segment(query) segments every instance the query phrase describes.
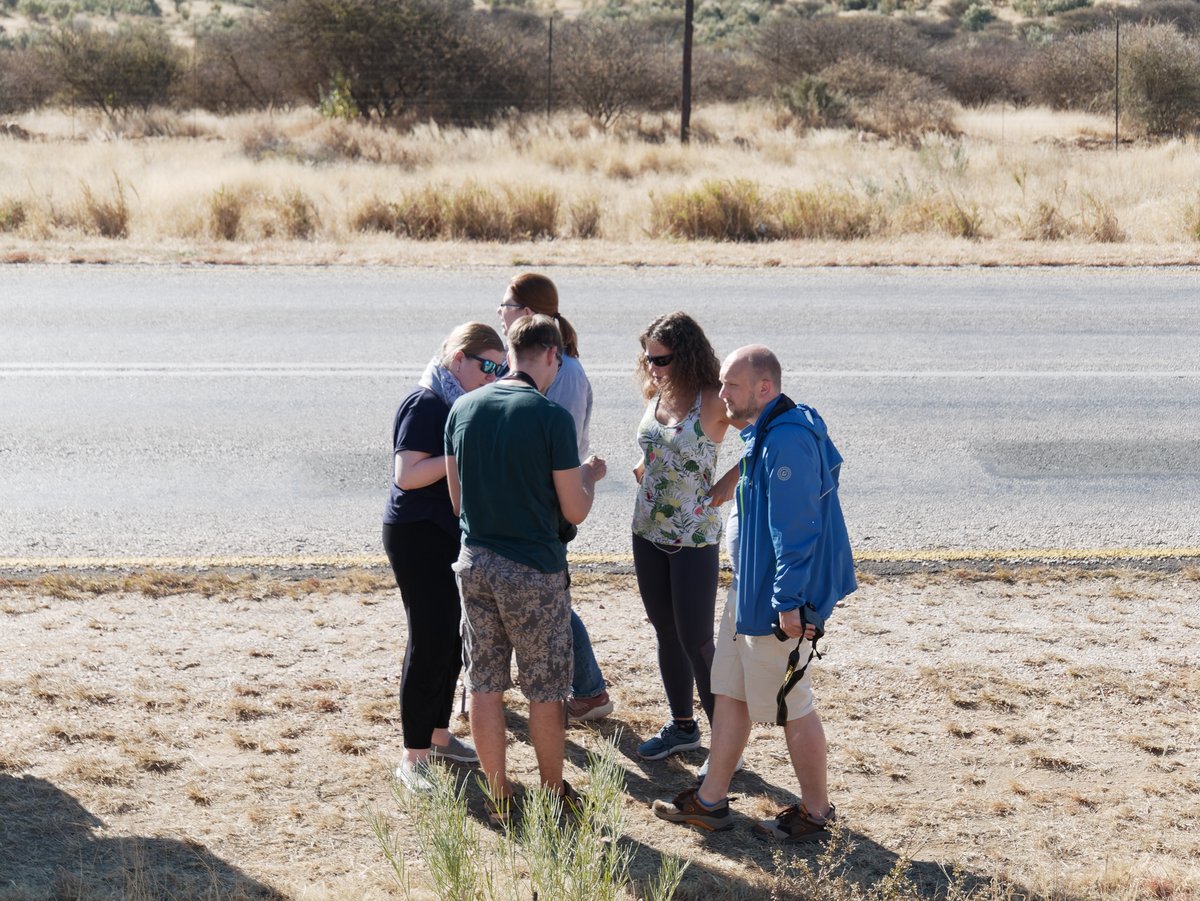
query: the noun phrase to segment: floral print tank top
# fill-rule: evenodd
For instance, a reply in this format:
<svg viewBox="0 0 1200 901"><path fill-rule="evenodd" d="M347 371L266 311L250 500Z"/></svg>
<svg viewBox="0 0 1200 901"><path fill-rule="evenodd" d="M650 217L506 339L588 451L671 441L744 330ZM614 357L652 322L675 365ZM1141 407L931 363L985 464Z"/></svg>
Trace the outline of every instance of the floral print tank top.
<svg viewBox="0 0 1200 901"><path fill-rule="evenodd" d="M689 414L677 425L665 426L657 420L658 397L649 404L638 428L637 439L642 450L643 476L637 492L633 521L633 532L643 538L659 544L687 547L697 547L719 543L722 524L720 508L709 506L708 495L712 487L719 446L704 434L700 418L701 398L699 394Z"/></svg>

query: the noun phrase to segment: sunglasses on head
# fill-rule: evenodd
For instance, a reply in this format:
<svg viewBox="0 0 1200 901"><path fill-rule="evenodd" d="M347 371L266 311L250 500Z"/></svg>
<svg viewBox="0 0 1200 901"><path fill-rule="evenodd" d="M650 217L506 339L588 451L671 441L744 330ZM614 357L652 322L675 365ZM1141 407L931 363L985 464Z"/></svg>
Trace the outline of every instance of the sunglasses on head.
<svg viewBox="0 0 1200 901"><path fill-rule="evenodd" d="M478 362L482 371L486 375L494 375L500 377L507 368L506 363L498 363L474 354L468 353L464 353L467 357Z"/></svg>
<svg viewBox="0 0 1200 901"><path fill-rule="evenodd" d="M563 351L561 347L555 347L552 345L542 345L548 349L553 347L556 353L557 364L561 368L563 361Z"/></svg>
<svg viewBox="0 0 1200 901"><path fill-rule="evenodd" d="M666 354L658 355L645 354L645 359L649 365L661 368L668 366L673 360L674 352Z"/></svg>

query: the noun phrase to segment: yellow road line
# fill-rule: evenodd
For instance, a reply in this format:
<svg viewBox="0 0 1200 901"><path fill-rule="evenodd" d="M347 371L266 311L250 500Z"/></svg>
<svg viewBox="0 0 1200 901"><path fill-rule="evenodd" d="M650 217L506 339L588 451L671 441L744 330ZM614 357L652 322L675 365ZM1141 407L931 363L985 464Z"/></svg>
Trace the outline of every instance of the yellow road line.
<svg viewBox="0 0 1200 901"><path fill-rule="evenodd" d="M374 568L387 566L386 558L381 555L282 555L276 556L122 557L118 557L0 558L0 571L69 569L106 569L129 570L154 569L178 570L199 569L241 569ZM1061 548L894 550L861 551L854 554L858 563L932 563L981 562L1000 563L1146 560L1200 558L1200 547L1111 547L1107 548ZM571 554L571 563L585 565L632 565L632 556L617 554Z"/></svg>

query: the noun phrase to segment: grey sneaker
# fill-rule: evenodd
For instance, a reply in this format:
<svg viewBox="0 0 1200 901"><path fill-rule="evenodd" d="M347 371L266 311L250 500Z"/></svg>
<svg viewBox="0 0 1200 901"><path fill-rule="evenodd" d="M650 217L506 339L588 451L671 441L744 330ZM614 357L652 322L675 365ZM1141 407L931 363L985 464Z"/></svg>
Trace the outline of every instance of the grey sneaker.
<svg viewBox="0 0 1200 901"><path fill-rule="evenodd" d="M460 740L456 736L451 735L448 743L444 746L432 744L430 750L430 758L440 759L469 764L479 762L478 755L473 747Z"/></svg>
<svg viewBox="0 0 1200 901"><path fill-rule="evenodd" d="M690 732L682 729L672 720L666 724L657 735L644 742L638 747L637 752L640 757L647 760L659 760L675 753L700 748L701 742L699 725L695 725Z"/></svg>
<svg viewBox="0 0 1200 901"><path fill-rule="evenodd" d="M751 829L756 836L794 843L804 842L823 841L829 838L831 834L829 829L836 821L836 809L832 804L828 813L823 819L813 816L802 803L791 805L778 813L774 818L757 822Z"/></svg>
<svg viewBox="0 0 1200 901"><path fill-rule="evenodd" d="M430 794L436 789L430 775L428 763L420 762L415 764L407 765L403 763L398 766L394 773L396 779L410 792L416 794Z"/></svg>
<svg viewBox="0 0 1200 901"><path fill-rule="evenodd" d="M658 799L653 802L652 808L655 815L660 819L692 826L709 831L722 831L732 828L733 824L727 798L719 806L711 809L701 804L698 798L698 786L684 791L670 801Z"/></svg>

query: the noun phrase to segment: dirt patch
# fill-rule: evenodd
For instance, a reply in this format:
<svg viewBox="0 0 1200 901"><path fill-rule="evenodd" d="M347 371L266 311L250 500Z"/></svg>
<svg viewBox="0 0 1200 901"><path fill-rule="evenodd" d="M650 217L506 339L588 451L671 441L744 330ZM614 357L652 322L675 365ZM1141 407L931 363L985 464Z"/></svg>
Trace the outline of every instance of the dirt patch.
<svg viewBox="0 0 1200 901"><path fill-rule="evenodd" d="M389 777L401 745L396 701L405 628L398 596L375 581L278 583L209 577L197 586L127 582L93 593L85 580L0 587L5 652L0 678L0 898L231 897L375 898L398 895L368 828L368 811L388 811L402 836L406 823L391 799ZM1050 896L1193 897L1200 888L1200 716L1200 615L1197 571L1093 573L1049 568L1025 578L971 572L873 577L836 612L814 681L830 742L831 794L855 844L845 872L863 886L875 884L902 858L923 895L1004 878L1023 890ZM632 749L659 726L666 712L651 633L630 577L581 576L574 591L618 708L597 730L575 725L568 730L568 777L574 782L599 737L619 733L628 786L629 839L639 847L634 872L648 873L662 851L694 859L680 895L691 899L788 897L781 869L809 857L793 850L778 860L748 832L749 820L793 799L795 784L778 729L757 726L735 786L737 829L714 837L663 825L650 814L647 803L688 786L704 752L655 763L639 762ZM537 782L519 692L512 693L510 762L519 781Z"/></svg>

